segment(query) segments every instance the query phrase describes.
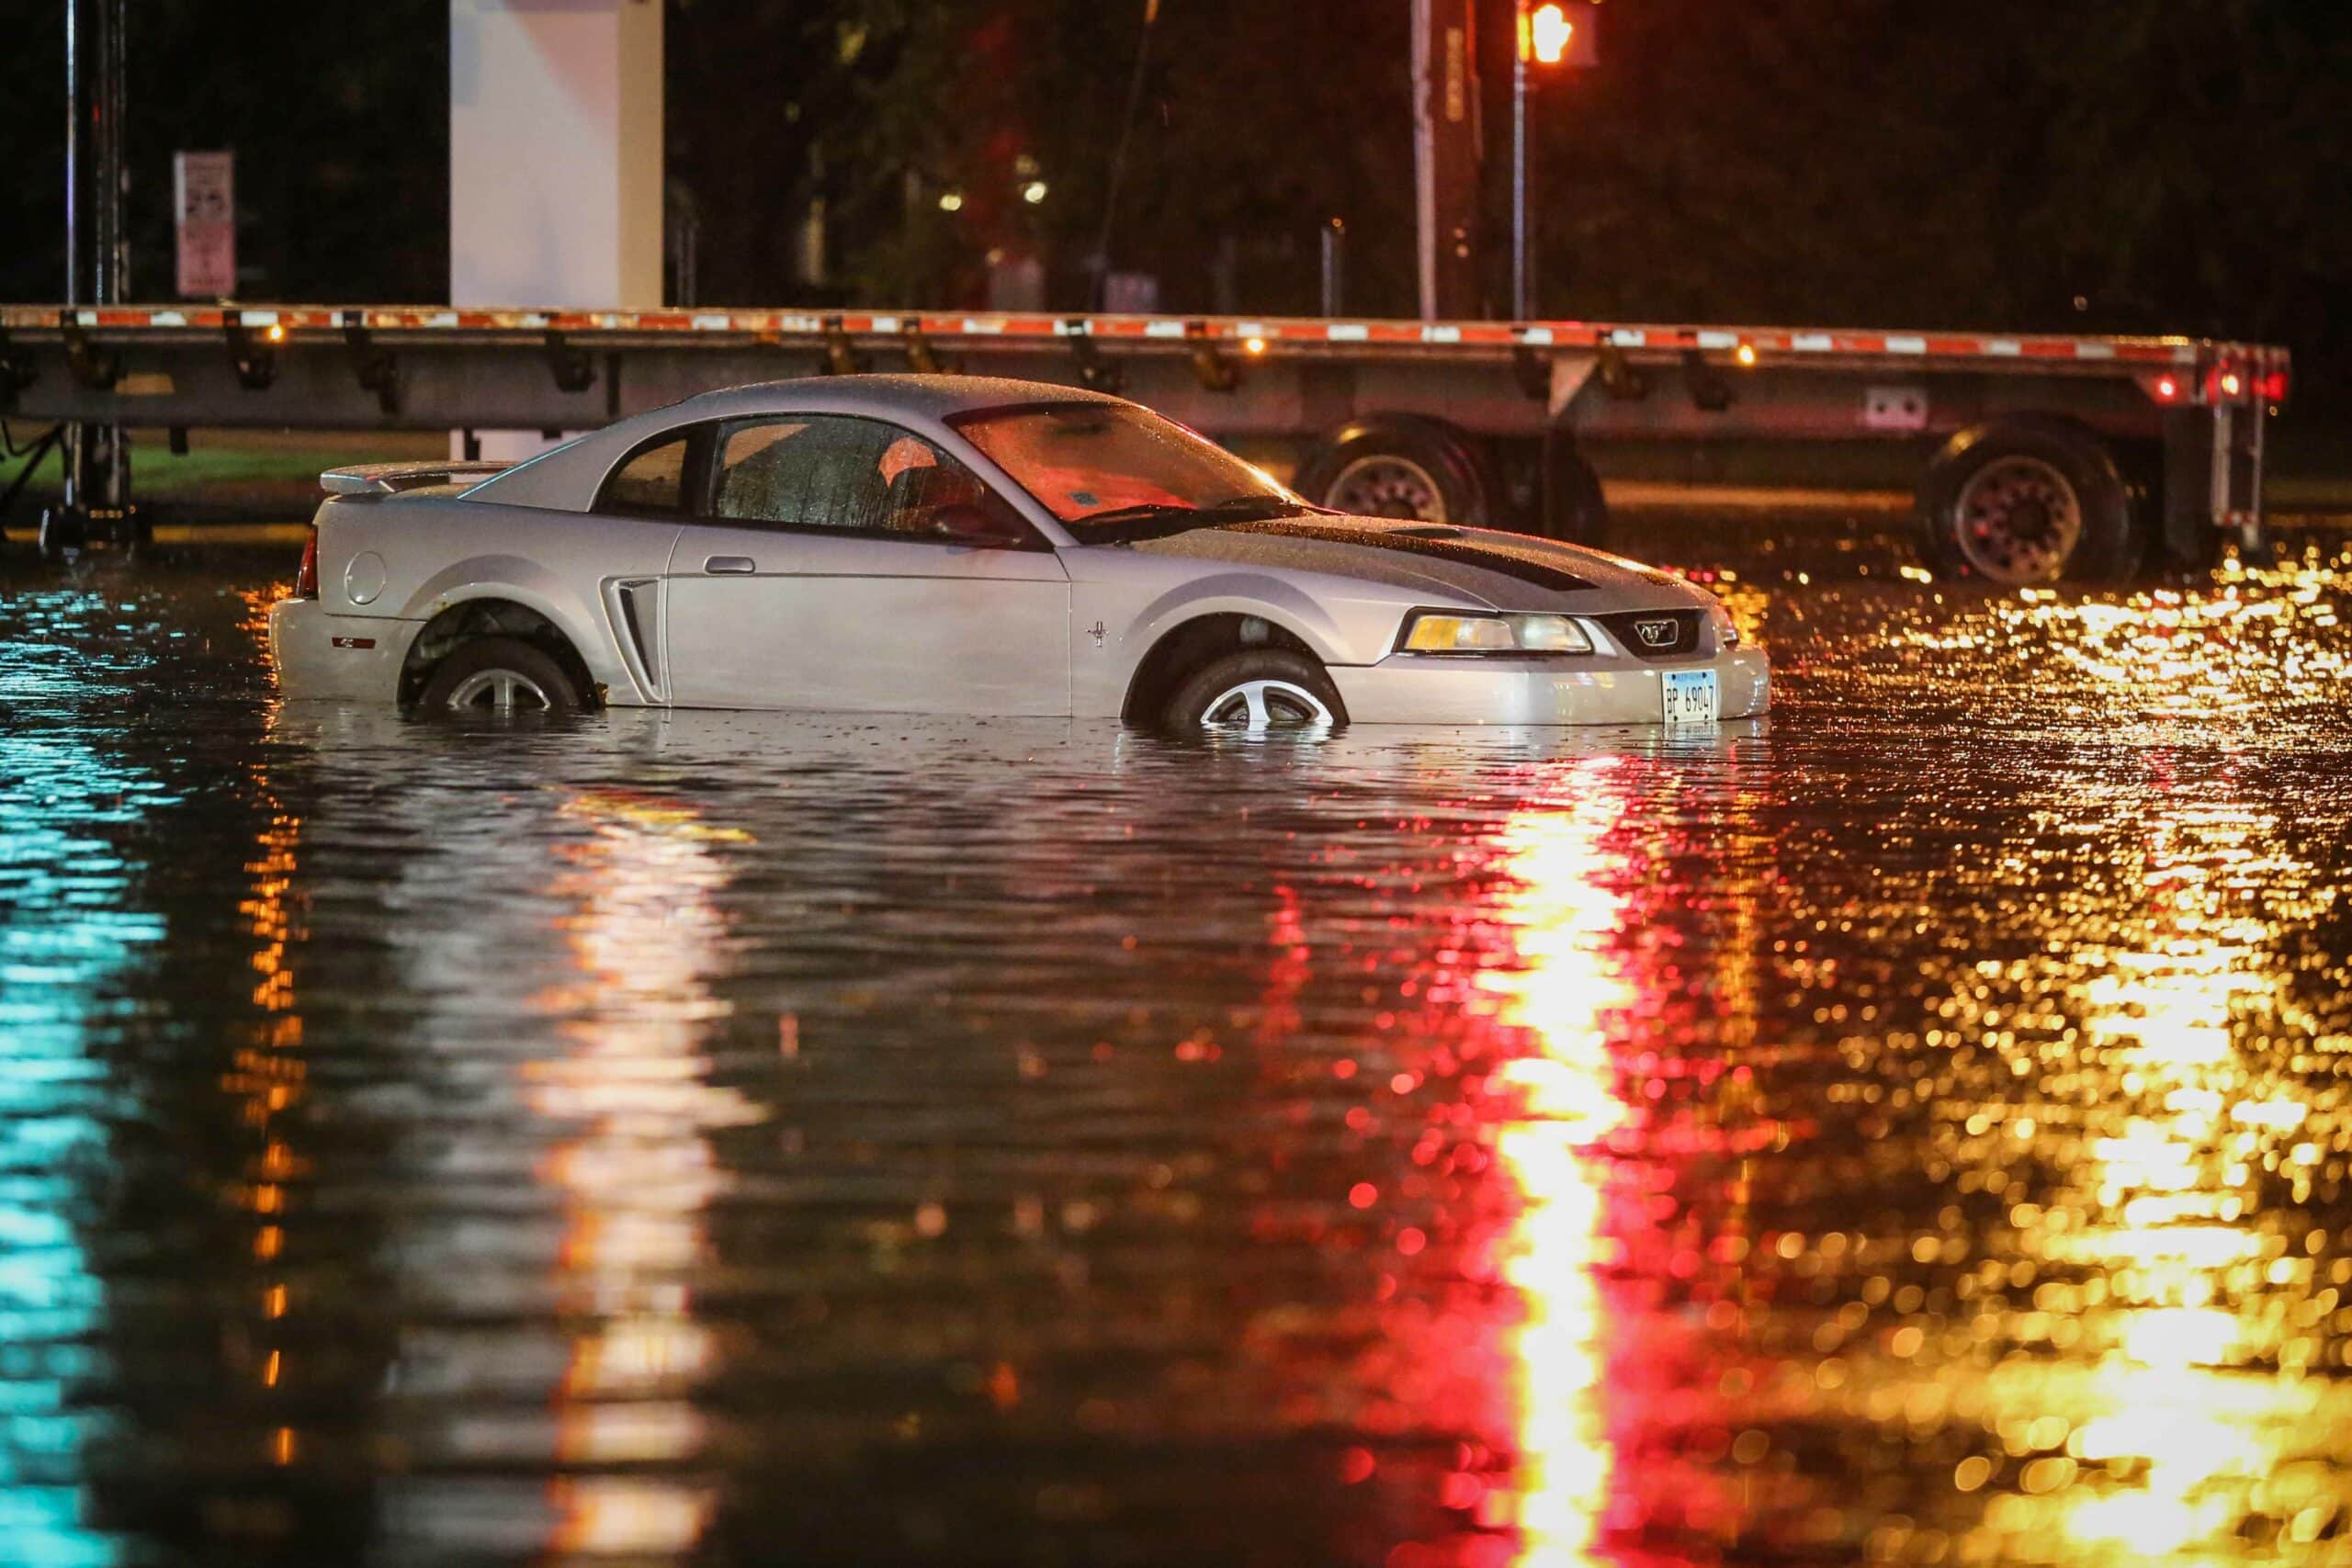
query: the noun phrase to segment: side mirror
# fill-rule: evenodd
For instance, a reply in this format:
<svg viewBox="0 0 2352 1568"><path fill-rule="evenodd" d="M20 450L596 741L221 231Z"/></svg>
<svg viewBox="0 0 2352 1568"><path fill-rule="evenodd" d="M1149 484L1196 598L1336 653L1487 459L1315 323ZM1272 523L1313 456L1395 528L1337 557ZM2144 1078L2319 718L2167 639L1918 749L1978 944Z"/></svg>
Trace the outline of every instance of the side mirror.
<svg viewBox="0 0 2352 1568"><path fill-rule="evenodd" d="M1021 520L1008 512L969 503L953 503L940 507L932 513L930 533L975 547L1018 548L1029 544L1033 536Z"/></svg>

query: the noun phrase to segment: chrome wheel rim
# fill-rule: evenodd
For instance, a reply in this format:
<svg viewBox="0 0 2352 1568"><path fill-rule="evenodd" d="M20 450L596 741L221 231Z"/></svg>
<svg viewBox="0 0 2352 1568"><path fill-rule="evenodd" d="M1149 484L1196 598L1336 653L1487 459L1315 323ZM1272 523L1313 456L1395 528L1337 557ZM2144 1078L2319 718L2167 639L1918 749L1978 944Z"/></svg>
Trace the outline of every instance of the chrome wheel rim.
<svg viewBox="0 0 2352 1568"><path fill-rule="evenodd" d="M2036 457L2011 455L1987 463L1968 479L1956 501L1957 543L1968 564L1981 575L2003 583L2022 584L2053 580L2060 575L2083 537L2081 500L2071 481L2052 464Z"/></svg>
<svg viewBox="0 0 2352 1568"><path fill-rule="evenodd" d="M1224 731L1238 730L1254 734L1275 730L1306 729L1330 726L1334 722L1330 710L1317 695L1294 682L1268 678L1238 683L1209 702L1201 720L1205 728Z"/></svg>
<svg viewBox="0 0 2352 1568"><path fill-rule="evenodd" d="M1411 460L1390 453L1363 457L1346 465L1327 489L1324 504L1351 514L1438 522L1450 522L1442 489L1430 470Z"/></svg>
<svg viewBox="0 0 2352 1568"><path fill-rule="evenodd" d="M545 691L536 681L518 671L496 667L466 676L451 692L447 705L451 711L492 713L502 715L530 711L544 711L553 707Z"/></svg>

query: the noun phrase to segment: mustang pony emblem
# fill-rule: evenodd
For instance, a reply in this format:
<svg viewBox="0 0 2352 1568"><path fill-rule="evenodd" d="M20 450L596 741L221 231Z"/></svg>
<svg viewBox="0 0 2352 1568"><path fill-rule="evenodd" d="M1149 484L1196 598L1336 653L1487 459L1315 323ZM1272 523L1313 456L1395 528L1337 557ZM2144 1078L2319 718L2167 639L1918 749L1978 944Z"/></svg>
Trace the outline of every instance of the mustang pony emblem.
<svg viewBox="0 0 2352 1568"><path fill-rule="evenodd" d="M1637 634L1645 646L1655 649L1668 647L1677 639L1678 628L1677 622L1669 617L1636 621L1635 627Z"/></svg>

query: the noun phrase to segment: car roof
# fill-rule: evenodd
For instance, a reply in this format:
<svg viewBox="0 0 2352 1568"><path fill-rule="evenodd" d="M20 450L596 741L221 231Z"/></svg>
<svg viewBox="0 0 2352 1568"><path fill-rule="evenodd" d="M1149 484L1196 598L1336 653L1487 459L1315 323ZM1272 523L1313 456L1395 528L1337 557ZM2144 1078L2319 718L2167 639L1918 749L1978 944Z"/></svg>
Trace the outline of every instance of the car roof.
<svg viewBox="0 0 2352 1568"><path fill-rule="evenodd" d="M1080 388L1004 378L913 374L869 374L784 379L718 389L617 422L490 478L465 492L468 500L567 510L586 510L613 465L640 444L673 428L714 420L794 413L831 413L933 426L956 415L1001 407L1045 402L1119 404L1123 400Z"/></svg>
<svg viewBox="0 0 2352 1568"><path fill-rule="evenodd" d="M755 383L703 392L671 408L681 414L691 409L695 419L771 412L816 412L926 416L935 419L996 407L1044 401L1117 402L1121 400L1087 389L1008 378L932 374L865 374L817 377Z"/></svg>

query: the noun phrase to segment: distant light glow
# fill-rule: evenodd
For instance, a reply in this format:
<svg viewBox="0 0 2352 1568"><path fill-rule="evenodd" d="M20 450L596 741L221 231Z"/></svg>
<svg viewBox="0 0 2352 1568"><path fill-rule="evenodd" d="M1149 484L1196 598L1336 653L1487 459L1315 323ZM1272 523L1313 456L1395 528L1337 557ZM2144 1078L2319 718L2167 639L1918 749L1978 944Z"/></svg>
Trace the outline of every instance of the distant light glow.
<svg viewBox="0 0 2352 1568"><path fill-rule="evenodd" d="M1556 65L1564 59L1573 39L1575 25L1568 20L1564 7L1556 4L1547 4L1536 7L1530 19L1530 43L1533 58L1539 64Z"/></svg>
<svg viewBox="0 0 2352 1568"><path fill-rule="evenodd" d="M1032 180L1023 186L1021 193L1023 200L1032 205L1041 204L1045 201L1048 193L1047 184L1042 180Z"/></svg>
<svg viewBox="0 0 2352 1568"><path fill-rule="evenodd" d="M964 205L964 197L960 192L950 191L942 194L938 198L937 204L940 210L951 213L960 211Z"/></svg>
<svg viewBox="0 0 2352 1568"><path fill-rule="evenodd" d="M1744 342L1738 345L1736 354L1736 360L1742 367L1753 367L1758 361L1758 352L1752 344Z"/></svg>

